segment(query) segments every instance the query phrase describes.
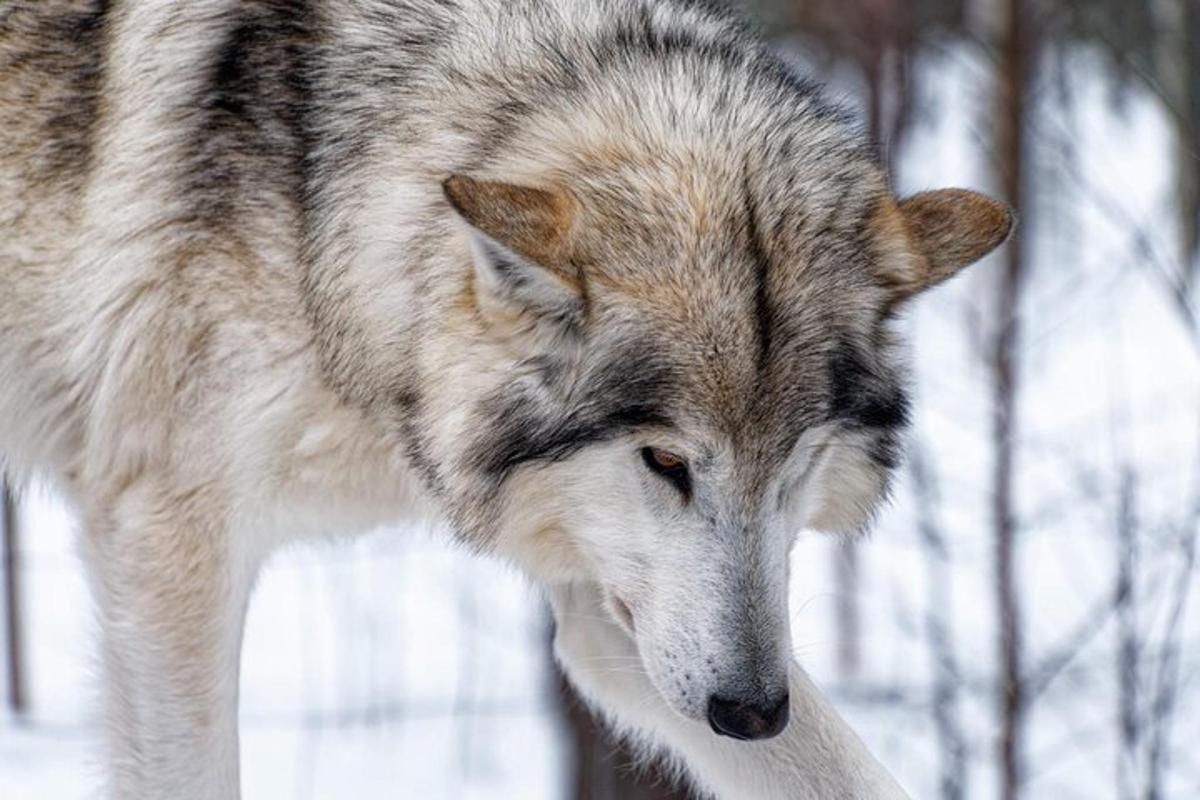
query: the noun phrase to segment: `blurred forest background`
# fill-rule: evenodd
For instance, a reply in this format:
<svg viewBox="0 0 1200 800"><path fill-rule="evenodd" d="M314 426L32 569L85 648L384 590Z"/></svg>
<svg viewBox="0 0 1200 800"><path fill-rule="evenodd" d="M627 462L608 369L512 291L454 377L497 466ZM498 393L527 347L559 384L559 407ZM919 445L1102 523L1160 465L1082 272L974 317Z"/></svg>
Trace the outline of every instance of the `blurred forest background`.
<svg viewBox="0 0 1200 800"><path fill-rule="evenodd" d="M1195 558L1200 517L1200 8L1198 0L748 0L742 4L782 52L859 112L902 194L949 184L987 190L1017 207L1022 222L1008 246L962 278L916 302L902 323L912 345L916 424L897 499L869 540L852 544L806 534L794 554L793 615L798 657L915 798L967 798L1200 798L1200 605ZM634 769L629 755L597 728L555 673L548 649L550 624L537 594L504 568L451 552L423 533L382 532L365 540L284 554L273 562L252 607L243 666L243 779L246 797L568 798L610 800L688 797L652 769ZM67 516L52 496L37 491L3 507L4 711L0 721L0 797L83 798L95 786L88 722L91 619Z"/></svg>

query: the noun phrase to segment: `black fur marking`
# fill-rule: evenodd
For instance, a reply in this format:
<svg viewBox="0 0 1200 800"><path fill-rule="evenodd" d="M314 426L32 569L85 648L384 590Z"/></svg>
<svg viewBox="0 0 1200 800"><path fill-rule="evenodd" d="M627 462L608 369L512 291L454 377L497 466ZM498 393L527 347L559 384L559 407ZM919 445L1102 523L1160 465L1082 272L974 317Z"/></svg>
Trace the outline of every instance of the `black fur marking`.
<svg viewBox="0 0 1200 800"><path fill-rule="evenodd" d="M697 31L683 27L657 27L649 7L643 7L635 17L618 19L611 28L598 34L589 44L595 68L605 70L645 59L664 61L676 58L697 58L721 63L730 71L737 71L746 64L752 50L746 45L749 40L736 36L724 36L717 40L698 38ZM720 13L721 18L727 22L732 18Z"/></svg>
<svg viewBox="0 0 1200 800"><path fill-rule="evenodd" d="M737 43L696 40L689 30L664 31L630 28L619 26L606 37L601 37L592 46L599 65L615 65L621 62L644 59L667 60L689 56L705 61L715 61L732 71L736 71L746 63L746 51Z"/></svg>
<svg viewBox="0 0 1200 800"><path fill-rule="evenodd" d="M769 290L770 262L759 230L757 202L747 179L743 183L743 191L746 219L746 228L749 250L755 269L754 282L755 288L754 307L759 343L757 362L760 371L766 368L771 354L772 334L775 324L774 312L770 303Z"/></svg>
<svg viewBox="0 0 1200 800"><path fill-rule="evenodd" d="M869 456L876 464L886 470L892 470L899 466L902 453L902 445L900 438L894 430L880 431L880 435L870 444Z"/></svg>
<svg viewBox="0 0 1200 800"><path fill-rule="evenodd" d="M610 35L617 50L629 53L639 53L654 57L666 57L696 48L699 43L694 37L692 31L682 30L660 30L655 26L652 12L648 6L641 6L636 18L618 26Z"/></svg>
<svg viewBox="0 0 1200 800"><path fill-rule="evenodd" d="M212 54L210 73L195 104L180 110L182 114L200 114L203 119L189 126L195 131L190 146L191 155L182 182L186 199L204 224L220 226L246 206L262 202L296 203L307 195L309 155L313 147L310 126L312 96L310 59L313 48L309 0L259 0L242 4L241 14Z"/></svg>
<svg viewBox="0 0 1200 800"><path fill-rule="evenodd" d="M862 428L893 430L906 427L909 416L909 401L907 395L895 380L872 368L860 350L848 341L843 341L835 348L828 361L830 388L830 412L832 417Z"/></svg>
<svg viewBox="0 0 1200 800"><path fill-rule="evenodd" d="M434 459L430 456L424 422L424 404L422 395L415 388L411 387L396 392L393 396L393 402L399 411L400 431L406 456L421 477L427 489L435 496L444 496L445 486Z"/></svg>
<svg viewBox="0 0 1200 800"><path fill-rule="evenodd" d="M539 399L543 392L525 382L514 382L484 401L481 406L482 433L470 451L470 465L500 484L519 466L533 462L551 462L565 459L589 444L608 440L641 426L670 424L663 403L672 382L672 370L657 360L646 346L622 350L611 361L592 370L566 401Z"/></svg>
<svg viewBox="0 0 1200 800"><path fill-rule="evenodd" d="M111 0L95 0L84 10L66 13L49 9L32 8L12 7L3 9L3 24L14 26L14 34L30 44L28 49L23 49L0 61L0 74L7 78L25 70L44 78L51 75L65 83L65 91L49 92L35 99L45 105L36 111L45 118L44 136L37 155L38 163L28 165L55 178L78 182L90 171L94 154L96 132L99 124L101 86L106 66L107 49L106 32Z"/></svg>

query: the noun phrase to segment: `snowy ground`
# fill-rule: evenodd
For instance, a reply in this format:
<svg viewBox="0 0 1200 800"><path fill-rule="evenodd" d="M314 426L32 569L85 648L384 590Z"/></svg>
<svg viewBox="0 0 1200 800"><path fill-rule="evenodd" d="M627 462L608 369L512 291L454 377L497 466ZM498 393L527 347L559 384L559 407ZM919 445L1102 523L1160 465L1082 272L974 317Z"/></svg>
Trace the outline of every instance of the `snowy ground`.
<svg viewBox="0 0 1200 800"><path fill-rule="evenodd" d="M242 739L244 789L248 797L287 798L422 796L432 798L556 798L561 762L544 645L548 632L537 595L513 574L496 565L451 552L420 533L385 531L352 544L320 546L283 554L269 568L252 605L243 660ZM27 630L34 716L26 727L0 726L0 798L84 798L95 785L91 731L85 724L92 695L89 602L72 550L71 523L51 498L34 493L23 514L31 536L24 559L27 606L32 612Z"/></svg>
<svg viewBox="0 0 1200 800"><path fill-rule="evenodd" d="M1030 664L1053 652L1112 586L1114 568L1113 520L1117 474L1126 466L1139 474L1138 516L1146 529L1169 531L1192 487L1200 420L1200 361L1154 275L1172 261L1168 124L1157 104L1135 92L1117 110L1095 60L1083 52L1073 58L1069 98L1048 85L1039 97L1049 110L1039 127L1038 185L1048 212L1021 222L1034 243L1035 268L1023 312L1025 365L1018 495L1024 536L1020 564ZM538 595L501 567L449 552L419 533L383 532L366 540L281 554L269 570L252 605L243 666L243 781L249 798L393 797L531 799L561 797L563 761L546 658L546 624ZM993 797L991 694L995 629L991 611L986 378L979 356L991 273L987 266L918 302L907 320L918 384L915 441L927 455L941 492L936 515L949 546L950 597L935 608L912 495L904 486L863 553L864 673L854 683L834 679L830 542L807 536L795 553L793 612L798 656L830 690L873 748L917 797L934 796L939 766L930 705L931 665L925 627L931 610L947 614L965 684L959 713L970 750L969 798ZM91 626L86 592L71 548L70 523L51 499L34 495L26 510L25 581L34 717L25 727L0 719L0 798L84 798L94 786L88 725ZM1115 713L1111 623L1105 623L1039 699L1029 722L1029 797L1100 798L1115 794ZM986 138L988 62L958 48L927 59L920 117L900 156L899 180L904 191L951 184L988 188L979 146ZM1183 752L1200 733L1200 641L1185 638L1173 798L1200 796L1200 767ZM1165 623L1165 593L1175 569L1167 546L1146 548L1142 568L1151 585L1139 618L1150 642ZM884 686L895 696L883 704L869 695ZM1074 144L1074 156L1057 157L1061 142ZM1190 631L1200 609L1192 592Z"/></svg>

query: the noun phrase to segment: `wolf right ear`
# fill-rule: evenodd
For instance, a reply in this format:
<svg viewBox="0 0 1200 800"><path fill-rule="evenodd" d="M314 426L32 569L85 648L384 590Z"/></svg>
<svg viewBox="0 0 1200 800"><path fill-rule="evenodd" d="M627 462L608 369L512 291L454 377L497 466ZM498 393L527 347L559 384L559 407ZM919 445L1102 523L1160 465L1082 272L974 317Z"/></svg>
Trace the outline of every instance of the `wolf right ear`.
<svg viewBox="0 0 1200 800"><path fill-rule="evenodd" d="M988 254L1007 239L1014 226L1014 215L1006 205L979 193L960 189L944 189L919 193L898 203L889 199L882 204L873 219L876 241L882 253L882 277L896 292L899 299L904 299L942 282Z"/></svg>
<svg viewBox="0 0 1200 800"><path fill-rule="evenodd" d="M458 215L468 226L476 269L476 298L486 317L498 321L527 316L538 322L569 327L580 323L583 310L583 290L581 277L570 259L572 234L577 210L576 201L564 191L533 188L478 180L455 174L443 183L445 196Z"/></svg>

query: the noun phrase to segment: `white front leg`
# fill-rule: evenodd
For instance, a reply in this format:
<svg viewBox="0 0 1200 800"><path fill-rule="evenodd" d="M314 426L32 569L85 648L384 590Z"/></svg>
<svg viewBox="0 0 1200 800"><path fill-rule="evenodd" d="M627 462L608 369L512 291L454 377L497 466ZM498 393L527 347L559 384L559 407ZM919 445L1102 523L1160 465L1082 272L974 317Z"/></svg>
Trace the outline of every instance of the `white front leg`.
<svg viewBox="0 0 1200 800"><path fill-rule="evenodd" d="M634 641L612 620L596 587L576 584L552 587L550 593L557 624L555 652L566 673L581 693L616 729L645 744L664 748L681 760L698 785L722 800L892 800L908 797L845 723L797 664L790 672L790 723L781 735L768 740L745 742L718 736L705 723L684 718L669 708L645 674Z"/></svg>
<svg viewBox="0 0 1200 800"><path fill-rule="evenodd" d="M166 487L145 480L130 487L101 508L91 508L85 538L85 559L99 611L102 639L109 798L113 800L236 800L239 795L237 715L239 654L245 609L253 578L253 565L237 553L219 512L221 504L194 495L179 497Z"/></svg>

